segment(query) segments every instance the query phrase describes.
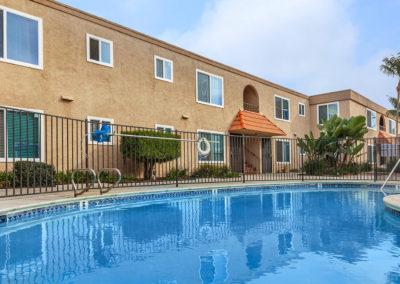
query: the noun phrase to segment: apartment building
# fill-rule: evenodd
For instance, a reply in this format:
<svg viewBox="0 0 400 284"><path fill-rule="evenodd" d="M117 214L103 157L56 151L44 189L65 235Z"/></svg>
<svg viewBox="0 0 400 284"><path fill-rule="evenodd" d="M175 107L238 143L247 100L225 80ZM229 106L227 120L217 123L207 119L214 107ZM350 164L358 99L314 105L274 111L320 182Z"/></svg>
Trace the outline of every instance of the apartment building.
<svg viewBox="0 0 400 284"><path fill-rule="evenodd" d="M42 113L87 120L89 132L105 123L141 126L169 132L176 130L193 132L228 146L219 147L219 154L211 153L209 162L229 162L228 152L233 150L223 136L229 134L263 137L254 156L264 157L263 147L267 147L269 160L265 165L260 160L254 167L258 172L269 171L268 163L292 163L289 138L302 137L311 130L318 134L317 123L336 114L344 118L362 114L367 117L369 130L368 137L388 137L394 134L394 120L386 116L386 109L351 90L313 96L306 95L225 65L119 25L51 0L0 0L0 75L2 79L0 86L0 105ZM10 129L20 122L12 113L0 110L0 162L16 156L10 152ZM27 138L27 145L31 136L42 135L40 141L44 141L43 126L33 117L31 123L33 130L29 134L21 126L17 135ZM283 137L271 145L270 137ZM29 150L16 158L29 158ZM46 151L42 150L33 155L41 155Z"/></svg>

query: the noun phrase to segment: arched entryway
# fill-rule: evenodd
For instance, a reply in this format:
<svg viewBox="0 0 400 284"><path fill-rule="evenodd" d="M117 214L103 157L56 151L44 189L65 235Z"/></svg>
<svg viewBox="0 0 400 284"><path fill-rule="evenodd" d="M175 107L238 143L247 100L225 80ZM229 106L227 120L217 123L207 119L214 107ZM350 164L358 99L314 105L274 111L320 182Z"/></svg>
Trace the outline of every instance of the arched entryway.
<svg viewBox="0 0 400 284"><path fill-rule="evenodd" d="M379 130L386 131L385 123L385 119L384 119L383 115L381 115L379 121Z"/></svg>
<svg viewBox="0 0 400 284"><path fill-rule="evenodd" d="M253 86L249 85L248 85L244 88L243 95L243 106L244 110L255 112L259 113L259 99L258 94L256 90Z"/></svg>

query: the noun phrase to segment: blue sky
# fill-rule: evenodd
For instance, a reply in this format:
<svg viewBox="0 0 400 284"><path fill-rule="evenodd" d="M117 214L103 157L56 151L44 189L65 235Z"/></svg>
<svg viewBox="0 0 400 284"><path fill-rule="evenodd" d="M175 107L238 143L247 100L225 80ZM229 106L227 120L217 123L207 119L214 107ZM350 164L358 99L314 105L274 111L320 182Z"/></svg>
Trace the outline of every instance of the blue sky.
<svg viewBox="0 0 400 284"><path fill-rule="evenodd" d="M293 0L289 1L273 0L193 0L189 1L177 0L120 0L116 1L102 0L63 0L64 3L152 36L158 38L292 89L310 95L350 88L387 107L386 95L395 96L396 79L387 77L379 72L379 68L382 58L400 52L400 0Z"/></svg>

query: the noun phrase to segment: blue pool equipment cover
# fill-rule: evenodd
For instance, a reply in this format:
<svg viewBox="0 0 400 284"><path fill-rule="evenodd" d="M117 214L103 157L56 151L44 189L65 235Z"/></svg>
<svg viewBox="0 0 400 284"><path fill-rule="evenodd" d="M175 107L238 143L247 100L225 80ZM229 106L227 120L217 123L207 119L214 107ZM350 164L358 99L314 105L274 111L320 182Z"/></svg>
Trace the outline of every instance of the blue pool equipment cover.
<svg viewBox="0 0 400 284"><path fill-rule="evenodd" d="M100 130L97 130L92 133L92 140L100 143L104 142L108 142L111 133L111 129L110 125L104 124L103 124Z"/></svg>

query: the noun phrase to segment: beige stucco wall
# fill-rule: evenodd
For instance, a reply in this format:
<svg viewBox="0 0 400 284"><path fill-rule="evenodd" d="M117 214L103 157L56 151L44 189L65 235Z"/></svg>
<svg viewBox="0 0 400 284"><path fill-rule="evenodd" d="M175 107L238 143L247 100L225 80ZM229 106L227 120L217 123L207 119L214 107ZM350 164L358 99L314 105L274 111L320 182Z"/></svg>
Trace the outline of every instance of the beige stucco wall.
<svg viewBox="0 0 400 284"><path fill-rule="evenodd" d="M229 126L239 109L243 107L243 89L249 84L255 87L260 97L260 112L264 113L290 136L294 133L301 135L308 131L308 118L297 119L299 101L307 104L307 98L297 96L189 57L160 47L147 42L27 0L19 1L1 0L0 4L38 17L43 18L44 52L44 70L38 70L0 62L0 76L7 79L7 84L0 84L1 105L39 109L48 113L83 119L89 115L115 119L115 123L153 127L156 123L171 125L180 130L195 131L199 128L227 133ZM225 108L220 108L196 103L196 68L223 77ZM114 47L114 69L86 61L86 32L113 41ZM173 61L174 83L154 79L154 58L155 54ZM289 98L291 103L291 123L274 120L274 94ZM61 96L74 97L74 102L61 101ZM181 115L187 115L190 119L182 120Z"/></svg>

